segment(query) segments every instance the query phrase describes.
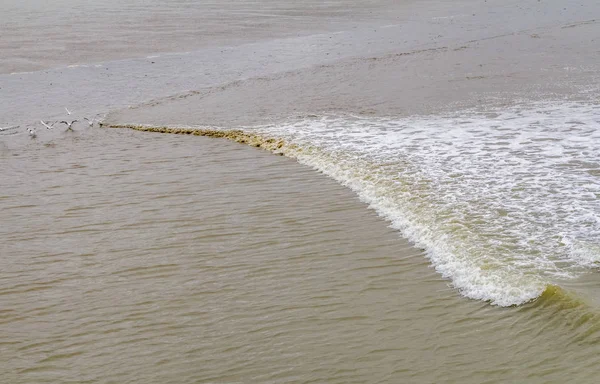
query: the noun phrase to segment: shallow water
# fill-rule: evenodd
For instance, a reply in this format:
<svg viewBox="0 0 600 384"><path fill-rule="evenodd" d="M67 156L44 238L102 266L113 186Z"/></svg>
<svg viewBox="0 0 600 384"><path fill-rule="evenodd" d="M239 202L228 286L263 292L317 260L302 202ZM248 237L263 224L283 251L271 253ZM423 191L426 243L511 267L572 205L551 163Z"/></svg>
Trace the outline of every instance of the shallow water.
<svg viewBox="0 0 600 384"><path fill-rule="evenodd" d="M390 1L382 0L372 1L366 6L357 1L303 1L300 5L293 1L262 0L258 6L256 1L242 0L200 1L182 0L172 1L144 0L122 1L112 0L97 2L70 0L61 0L49 2L38 0L4 0L0 5L0 12L3 16L0 26L0 51L4 52L0 60L0 73L31 71L76 64L88 64L92 62L140 57L169 52L186 52L204 47L233 45L271 38L304 35L352 28L374 12L380 13L382 6L389 5Z"/></svg>
<svg viewBox="0 0 600 384"><path fill-rule="evenodd" d="M6 184L0 200L3 224L1 252L5 259L0 285L2 370L4 379L12 383L66 382L70 381L146 383L217 382L359 382L384 381L475 383L525 379L529 382L594 381L598 359L599 316L594 308L561 292L550 291L533 304L505 309L462 298L429 266L424 254L411 246L348 189L291 160L224 140L114 130L91 131L65 136L49 145L34 142L18 152L2 151Z"/></svg>
<svg viewBox="0 0 600 384"><path fill-rule="evenodd" d="M536 298L552 283L566 279L572 279L598 266L600 259L600 135L600 107L596 104L548 102L493 110L461 111L449 116L430 116L399 119L347 118L325 118L265 127L247 128L267 137L283 138L291 148L283 152L327 174L352 189L406 236L425 249L439 273L451 279L460 292L468 297L490 301L499 305L521 304Z"/></svg>
<svg viewBox="0 0 600 384"><path fill-rule="evenodd" d="M600 288L598 277L599 126L597 45L599 8L594 1L567 7L560 1L508 1L494 5L472 1L360 2L271 2L52 2L3 2L0 50L0 128L0 197L0 374L5 382L191 383L294 382L536 383L597 382L599 360ZM78 118L109 114L105 122L231 131L239 128L260 147L270 139L285 140L276 155L225 140L75 125L75 132L42 128L38 121L66 119L65 106ZM37 138L27 136L27 127L37 127Z"/></svg>

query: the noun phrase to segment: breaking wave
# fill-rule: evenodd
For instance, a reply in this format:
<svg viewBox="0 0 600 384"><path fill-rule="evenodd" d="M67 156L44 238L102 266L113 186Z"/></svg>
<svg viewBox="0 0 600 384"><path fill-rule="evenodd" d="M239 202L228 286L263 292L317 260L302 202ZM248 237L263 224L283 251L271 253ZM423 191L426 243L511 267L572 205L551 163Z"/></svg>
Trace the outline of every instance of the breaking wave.
<svg viewBox="0 0 600 384"><path fill-rule="evenodd" d="M438 272L452 283L464 296L502 306L518 305L536 299L562 280L574 278L600 263L600 105L562 102L536 104L499 109L471 110L443 116L417 116L402 118L370 118L351 116L333 116L302 118L284 123L228 130L193 128L132 127L145 130L224 137L286 155L318 170L355 191L361 199L417 246L423 248Z"/></svg>

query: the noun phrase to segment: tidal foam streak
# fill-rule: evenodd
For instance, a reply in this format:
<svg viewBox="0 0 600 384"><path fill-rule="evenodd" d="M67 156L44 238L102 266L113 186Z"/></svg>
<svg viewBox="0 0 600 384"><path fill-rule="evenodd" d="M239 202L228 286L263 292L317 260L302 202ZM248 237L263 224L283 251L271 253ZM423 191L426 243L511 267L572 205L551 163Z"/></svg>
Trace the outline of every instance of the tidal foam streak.
<svg viewBox="0 0 600 384"><path fill-rule="evenodd" d="M562 103L545 103L498 110L467 111L447 116L425 116L396 119L379 119L356 117L331 117L304 120L287 124L247 128L267 137L278 137L287 140L286 154L323 172L356 191L361 198L419 246L424 248L438 272L452 280L453 285L465 296L503 306L519 304L535 299L551 284L575 277L600 262L600 106L592 104Z"/></svg>

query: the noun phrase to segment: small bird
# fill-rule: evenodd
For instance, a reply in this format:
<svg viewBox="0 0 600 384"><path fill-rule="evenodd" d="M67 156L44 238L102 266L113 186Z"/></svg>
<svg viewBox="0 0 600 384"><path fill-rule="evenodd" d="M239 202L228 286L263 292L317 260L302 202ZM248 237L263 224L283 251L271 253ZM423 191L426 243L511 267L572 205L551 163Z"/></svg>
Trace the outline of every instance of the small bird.
<svg viewBox="0 0 600 384"><path fill-rule="evenodd" d="M28 132L30 137L35 138L37 135L36 130L33 128L31 127L27 129Z"/></svg>
<svg viewBox="0 0 600 384"><path fill-rule="evenodd" d="M59 122L62 123L66 125L67 125L67 131L72 131L73 129L72 130L72 125L77 122L78 122L78 120L74 120L70 122L64 121Z"/></svg>
<svg viewBox="0 0 600 384"><path fill-rule="evenodd" d="M42 120L40 120L41 124L45 126L48 129L54 128L53 127L56 122L48 123L47 123Z"/></svg>
<svg viewBox="0 0 600 384"><path fill-rule="evenodd" d="M84 117L84 121L85 120L88 122L89 126L89 127L93 127L93 125L94 125L96 121L95 118L91 119L89 119L86 117Z"/></svg>
<svg viewBox="0 0 600 384"><path fill-rule="evenodd" d="M65 106L65 109L68 115L71 115L72 114L71 111L69 111Z"/></svg>

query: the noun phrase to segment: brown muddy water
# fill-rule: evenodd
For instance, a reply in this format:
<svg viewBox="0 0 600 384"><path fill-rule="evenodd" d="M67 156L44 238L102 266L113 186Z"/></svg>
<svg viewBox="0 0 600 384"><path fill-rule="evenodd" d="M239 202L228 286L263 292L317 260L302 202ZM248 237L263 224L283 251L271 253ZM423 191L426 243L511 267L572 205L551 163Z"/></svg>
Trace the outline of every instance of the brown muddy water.
<svg viewBox="0 0 600 384"><path fill-rule="evenodd" d="M37 0L3 0L0 6L0 13L4 16L0 22L0 50L3 54L0 58L0 73L31 71L68 64L87 64L100 61L140 57L158 53L191 51L202 47L236 45L253 41L351 29L374 17L391 19L384 14L395 2L388 0L377 0L366 3L358 1L329 1L305 0L299 3L293 1L267 0L256 1L244 0L197 1L189 0L166 1L154 0L135 0L131 1L105 0L98 2L63 0L48 2ZM404 0L405 5L413 1Z"/></svg>
<svg viewBox="0 0 600 384"><path fill-rule="evenodd" d="M220 139L112 130L71 135L47 144L33 142L18 152L3 150L2 233L1 325L2 377L8 383L103 382L151 383L240 382L495 382L509 380L532 382L592 381L597 367L598 319L584 304L569 300L566 305L550 293L532 304L504 309L462 298L430 267L422 252L412 247L349 190L290 159Z"/></svg>
<svg viewBox="0 0 600 384"><path fill-rule="evenodd" d="M600 244L600 125L598 48L600 9L594 1L566 7L561 1L506 1L501 4L472 1L361 2L357 1L104 2L100 3L10 1L2 2L0 80L0 382L17 383L596 383L600 364ZM106 125L44 128L38 121L99 116ZM110 123L135 129L111 129Z"/></svg>

